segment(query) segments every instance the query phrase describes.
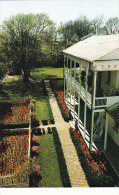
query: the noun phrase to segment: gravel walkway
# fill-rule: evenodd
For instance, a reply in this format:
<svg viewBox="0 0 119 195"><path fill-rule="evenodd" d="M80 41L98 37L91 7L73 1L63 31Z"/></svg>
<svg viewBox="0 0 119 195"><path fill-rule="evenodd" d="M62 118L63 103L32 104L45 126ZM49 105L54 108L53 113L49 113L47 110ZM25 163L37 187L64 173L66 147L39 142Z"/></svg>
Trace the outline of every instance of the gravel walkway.
<svg viewBox="0 0 119 195"><path fill-rule="evenodd" d="M80 163L74 146L71 139L69 132L70 124L64 121L64 120L62 117L61 112L58 105L53 93L50 87L49 80L45 80L46 90L47 88L50 103L52 110L55 122L55 126L57 129L62 147L66 163L69 176L72 188L73 187L89 187L88 183L86 179L85 175Z"/></svg>

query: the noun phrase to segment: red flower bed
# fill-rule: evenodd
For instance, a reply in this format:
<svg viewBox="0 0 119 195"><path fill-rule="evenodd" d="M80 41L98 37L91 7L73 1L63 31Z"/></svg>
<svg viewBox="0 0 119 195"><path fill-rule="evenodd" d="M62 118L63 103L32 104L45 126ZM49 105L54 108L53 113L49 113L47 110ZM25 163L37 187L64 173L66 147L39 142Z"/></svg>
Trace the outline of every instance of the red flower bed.
<svg viewBox="0 0 119 195"><path fill-rule="evenodd" d="M6 111L3 110L3 112L0 116L0 120L2 124L8 124L15 123L28 122L29 120L29 110L30 112L29 104L30 106L29 102L19 102L15 103L9 103L9 106L6 102L6 105L4 102L6 109Z"/></svg>
<svg viewBox="0 0 119 195"><path fill-rule="evenodd" d="M58 98L61 104L65 114L68 115L69 114L69 110L64 100L64 92L62 91L57 91Z"/></svg>
<svg viewBox="0 0 119 195"><path fill-rule="evenodd" d="M28 153L28 142L29 134L27 129L25 129L21 131L20 130L19 135L16 130L14 133L15 135L12 134L13 131L4 131L2 135L2 140L0 144L0 151L1 155L0 164L0 171L1 175L10 173L11 174L15 173L23 163L27 161Z"/></svg>
<svg viewBox="0 0 119 195"><path fill-rule="evenodd" d="M83 153L89 166L90 166L92 170L91 173L93 173L93 172L98 174L99 175L103 174L106 170L106 165L105 167L106 162L102 162L100 158L100 161L96 160L96 161L93 159L91 154L90 151L89 151L87 146L79 130L73 130L74 133L78 140L80 140L80 146ZM96 150L95 155L99 155L101 154L98 150L97 152Z"/></svg>

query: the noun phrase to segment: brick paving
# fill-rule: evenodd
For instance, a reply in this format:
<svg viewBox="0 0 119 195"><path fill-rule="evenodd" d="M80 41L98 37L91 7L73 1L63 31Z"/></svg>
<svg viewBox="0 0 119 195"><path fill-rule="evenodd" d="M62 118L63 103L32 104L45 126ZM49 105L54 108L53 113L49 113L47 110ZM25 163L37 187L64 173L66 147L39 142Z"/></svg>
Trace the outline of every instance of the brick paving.
<svg viewBox="0 0 119 195"><path fill-rule="evenodd" d="M55 122L55 126L57 129L62 147L66 163L69 176L72 188L73 187L89 187L88 182L87 182L85 174L82 168L76 152L76 150L73 143L72 142L69 132L70 124L64 121L63 116L62 118L61 112L58 105L53 93L50 87L49 80L45 80L46 90L47 88L50 103L53 114L53 115Z"/></svg>

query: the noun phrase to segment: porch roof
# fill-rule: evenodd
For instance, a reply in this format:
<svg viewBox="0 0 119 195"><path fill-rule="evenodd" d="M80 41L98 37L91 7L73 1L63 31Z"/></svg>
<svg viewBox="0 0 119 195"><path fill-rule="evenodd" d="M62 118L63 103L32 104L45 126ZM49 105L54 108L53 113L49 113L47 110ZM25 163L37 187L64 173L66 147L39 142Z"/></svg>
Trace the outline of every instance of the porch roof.
<svg viewBox="0 0 119 195"><path fill-rule="evenodd" d="M107 55L107 57L112 53L111 61L112 59L117 60L119 60L119 34L114 34L112 35L94 35L82 41L80 41L72 46L64 50L63 51L64 54L70 55L77 58L85 60L90 62L94 62L94 61L102 59L103 56L105 60L105 56ZM108 58L109 60L110 58L110 57Z"/></svg>
<svg viewBox="0 0 119 195"><path fill-rule="evenodd" d="M106 112L117 122L119 123L119 101L114 104L106 108Z"/></svg>

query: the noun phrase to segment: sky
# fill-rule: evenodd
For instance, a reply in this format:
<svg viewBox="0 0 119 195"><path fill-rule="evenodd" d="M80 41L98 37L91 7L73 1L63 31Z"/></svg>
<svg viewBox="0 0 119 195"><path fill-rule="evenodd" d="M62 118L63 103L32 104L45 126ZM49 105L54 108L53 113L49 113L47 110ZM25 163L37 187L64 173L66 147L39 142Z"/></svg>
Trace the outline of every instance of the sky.
<svg viewBox="0 0 119 195"><path fill-rule="evenodd" d="M64 22L71 20L75 20L81 16L87 16L88 19L91 20L102 15L103 15L105 20L107 20L112 17L118 17L119 19L119 0L36 0L38 1L30 0L21 0L23 1L17 0L8 0L10 1L4 0L0 0L0 24L6 19L13 15L17 15L19 13L27 14L30 13L35 13L33 14L42 13L46 13L52 21L53 21L58 25L56 26L60 25L60 22L66 23Z"/></svg>

